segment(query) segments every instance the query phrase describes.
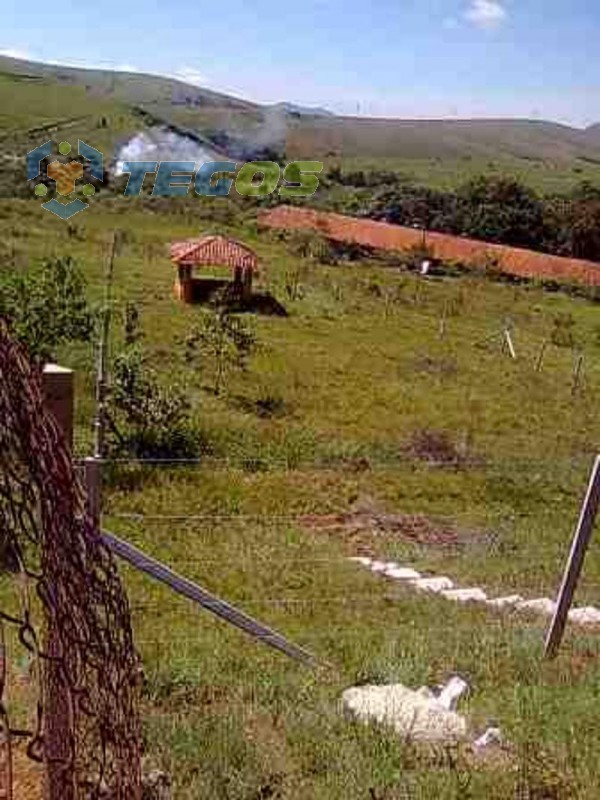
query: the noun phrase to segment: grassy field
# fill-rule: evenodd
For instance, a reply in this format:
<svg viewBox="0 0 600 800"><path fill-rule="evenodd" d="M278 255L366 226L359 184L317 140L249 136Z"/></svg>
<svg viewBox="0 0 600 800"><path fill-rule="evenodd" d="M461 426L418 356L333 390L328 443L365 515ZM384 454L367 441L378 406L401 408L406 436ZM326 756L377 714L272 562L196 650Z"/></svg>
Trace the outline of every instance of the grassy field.
<svg viewBox="0 0 600 800"><path fill-rule="evenodd" d="M291 126L288 138L288 153L296 157L323 158L329 165L339 164L346 170L362 169L367 171L377 169L396 171L417 183L449 190L478 174L511 174L543 193L564 192L582 180L597 181L600 174L600 154L596 137L581 131L548 122L525 120L394 120L354 118L304 120Z"/></svg>
<svg viewBox="0 0 600 800"><path fill-rule="evenodd" d="M365 156L331 157L325 158L326 167L340 165L344 172L382 170L396 172L410 182L443 190L451 190L480 175L511 176L534 189L543 195L562 194L569 192L584 180L596 183L600 180L600 166L579 160L559 163L548 160L533 161L505 158L485 158L474 156L466 156L459 158L418 158L386 157L376 158Z"/></svg>
<svg viewBox="0 0 600 800"><path fill-rule="evenodd" d="M100 302L105 244L112 229L124 229L127 238L116 264L113 353L120 347L119 315L128 300L139 304L146 348L164 381L185 386L208 458L188 466L113 465L107 471L104 525L273 626L316 654L324 666L313 672L268 651L127 568L123 570L148 680L143 702L150 759L173 775L175 800L287 798L294 800L383 800L446 798L565 800L597 797L599 735L595 701L600 683L597 635L570 629L561 657L551 665L540 660L546 620L455 606L442 599L420 597L359 569L345 557L364 551L494 591L535 597L554 594L593 455L599 441L600 335L597 305L532 286L511 286L476 277L421 279L373 261L331 266L296 259L272 234L258 233L251 208L215 203L99 200L71 228L28 200L1 204L3 260L24 268L32 261L58 254L72 254L87 276L93 301ZM233 374L222 397L211 394L207 371L191 369L183 357L183 340L204 310L175 302L168 242L211 230L228 232L253 246L261 258L261 285L287 306L288 318L247 316L260 345L246 373ZM476 732L495 719L511 744L507 752L479 760L461 749L422 751L385 730L345 720L338 703L342 690L358 682L434 684L457 672L468 678L473 690L464 707ZM420 515L431 531L454 531L449 545L368 531L355 535L321 533L301 518L347 511L357 505L395 514ZM77 447L80 455L88 452L93 405L93 347L68 346L59 361L77 370ZM600 551L593 543L577 600L579 605L600 603ZM532 369L542 343L565 314L573 321L574 347L549 347L542 372ZM513 326L517 358L514 362L485 340L509 320ZM585 359L584 390L571 394L574 360L582 352ZM445 337L440 336L440 316L446 317Z"/></svg>

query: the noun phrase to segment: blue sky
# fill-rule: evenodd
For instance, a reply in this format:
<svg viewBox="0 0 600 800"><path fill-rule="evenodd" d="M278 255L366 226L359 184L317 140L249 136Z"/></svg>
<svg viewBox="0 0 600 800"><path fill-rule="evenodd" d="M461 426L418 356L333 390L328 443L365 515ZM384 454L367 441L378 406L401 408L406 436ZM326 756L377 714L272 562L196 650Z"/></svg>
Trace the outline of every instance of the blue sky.
<svg viewBox="0 0 600 800"><path fill-rule="evenodd" d="M96 0L92 3L50 3L39 0L0 0L0 52L39 60L128 69L183 77L192 82L262 102L285 100L310 105L322 105L338 113L427 118L436 117L508 116L550 118L580 126L600 120L600 4L595 0L335 0L301 0L292 4L274 0L230 0L226 3L182 0L159 3L139 0Z"/></svg>

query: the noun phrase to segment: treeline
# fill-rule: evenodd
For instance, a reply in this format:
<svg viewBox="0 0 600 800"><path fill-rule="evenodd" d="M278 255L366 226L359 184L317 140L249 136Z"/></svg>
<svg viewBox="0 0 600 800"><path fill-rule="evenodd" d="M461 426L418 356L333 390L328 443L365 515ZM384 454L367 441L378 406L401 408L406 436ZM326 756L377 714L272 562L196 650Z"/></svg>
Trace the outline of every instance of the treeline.
<svg viewBox="0 0 600 800"><path fill-rule="evenodd" d="M511 177L482 175L466 182L454 191L444 191L410 183L395 173L379 171L365 172L361 170L344 173L336 166L327 172L322 200L329 208L396 224L415 227L541 251L562 256L600 261L600 187L584 181L568 194L542 196L528 186Z"/></svg>

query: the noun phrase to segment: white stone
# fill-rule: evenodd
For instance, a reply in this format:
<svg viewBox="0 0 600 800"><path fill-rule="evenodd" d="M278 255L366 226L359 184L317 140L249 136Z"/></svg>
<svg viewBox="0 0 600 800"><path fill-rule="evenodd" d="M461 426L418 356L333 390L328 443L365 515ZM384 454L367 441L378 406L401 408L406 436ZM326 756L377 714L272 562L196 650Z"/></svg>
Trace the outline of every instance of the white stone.
<svg viewBox="0 0 600 800"><path fill-rule="evenodd" d="M372 561L370 567L371 571L376 572L383 572L387 567L387 563L379 561Z"/></svg>
<svg viewBox="0 0 600 800"><path fill-rule="evenodd" d="M462 603L475 602L485 602L487 599L487 594L479 587L473 587L475 588L447 590L442 591L442 595L448 599L453 601Z"/></svg>
<svg viewBox="0 0 600 800"><path fill-rule="evenodd" d="M467 727L465 718L453 711L446 709L428 689L415 691L400 684L395 685L354 687L346 690L342 696L342 704L363 722L375 721L391 726L400 736L416 741L439 742L453 742L466 738Z"/></svg>
<svg viewBox="0 0 600 800"><path fill-rule="evenodd" d="M517 609L521 611L530 611L546 615L553 615L556 607L556 603L548 598L541 598L527 601L523 601L517 604Z"/></svg>
<svg viewBox="0 0 600 800"><path fill-rule="evenodd" d="M391 569L386 569L385 574L389 577L398 580L415 580L421 578L421 574L413 569L400 567L396 567Z"/></svg>
<svg viewBox="0 0 600 800"><path fill-rule="evenodd" d="M437 698L437 702L449 711L455 711L461 697L469 691L469 686L465 680L459 676L453 676L442 689Z"/></svg>
<svg viewBox="0 0 600 800"><path fill-rule="evenodd" d="M491 727L481 736L473 742L473 748L477 751L481 750L493 745L501 745L503 742L503 738L501 730L496 727Z"/></svg>
<svg viewBox="0 0 600 800"><path fill-rule="evenodd" d="M351 557L349 560L352 562L354 562L366 567L370 566L372 563L372 559L371 559L367 557Z"/></svg>
<svg viewBox="0 0 600 800"><path fill-rule="evenodd" d="M446 590L452 589L454 586L453 582L446 576L440 576L442 577L428 578L421 578L410 582L418 591L422 591L436 593L440 593Z"/></svg>
<svg viewBox="0 0 600 800"><path fill-rule="evenodd" d="M568 617L571 622L582 625L591 624L600 624L600 609L593 607L585 607L581 608L577 608L570 611Z"/></svg>
<svg viewBox="0 0 600 800"><path fill-rule="evenodd" d="M487 605L499 608L503 608L517 605L520 603L524 602L524 598L519 595L512 595L493 599L487 599Z"/></svg>

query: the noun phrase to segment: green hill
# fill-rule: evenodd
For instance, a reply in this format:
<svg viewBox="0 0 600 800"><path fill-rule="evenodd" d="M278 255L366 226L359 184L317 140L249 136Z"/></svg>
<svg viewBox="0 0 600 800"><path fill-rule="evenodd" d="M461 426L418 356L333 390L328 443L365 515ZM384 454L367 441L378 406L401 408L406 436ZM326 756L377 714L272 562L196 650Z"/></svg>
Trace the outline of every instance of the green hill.
<svg viewBox="0 0 600 800"><path fill-rule="evenodd" d="M542 161L549 159L557 161L570 161L582 158L600 159L600 137L560 124L546 121L477 119L471 120L426 120L418 121L340 117L321 117L294 126L293 141L296 146L317 155L326 156L333 153L351 157L455 158L471 157L496 159L509 158Z"/></svg>
<svg viewBox="0 0 600 800"><path fill-rule="evenodd" d="M87 137L95 146L112 156L119 143L138 130L160 122L212 137L222 146L230 135L240 140L247 138L250 152L255 142L285 147L288 158L322 159L352 168L381 168L399 171L418 182L452 185L470 174L495 170L510 172L547 191L561 190L583 179L600 180L600 136L596 125L584 131L553 122L530 120L412 120L338 117L284 102L267 107L167 77L135 73L58 66L0 57L0 138L4 144L0 173L0 185L17 187L20 175L10 167L29 144L45 133ZM239 147L231 153L237 158Z"/></svg>

